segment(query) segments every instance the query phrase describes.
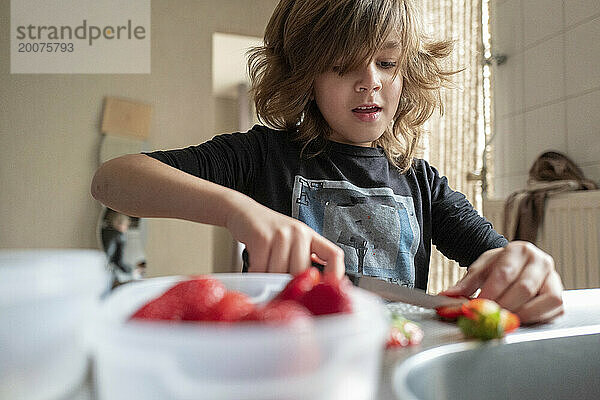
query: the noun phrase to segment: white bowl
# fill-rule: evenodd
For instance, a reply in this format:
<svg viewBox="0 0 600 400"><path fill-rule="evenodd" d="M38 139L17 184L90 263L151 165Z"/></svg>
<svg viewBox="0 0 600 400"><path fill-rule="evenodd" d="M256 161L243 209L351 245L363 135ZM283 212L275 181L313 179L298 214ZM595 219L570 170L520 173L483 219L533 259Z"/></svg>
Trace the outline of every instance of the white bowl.
<svg viewBox="0 0 600 400"><path fill-rule="evenodd" d="M382 355L389 326L388 318L382 302L376 297L359 289L351 290L354 313L315 317L314 324L288 327L267 325L249 322L229 325L195 322L183 323L128 321L129 316L145 302L163 292L183 277L165 277L130 283L118 288L103 304L93 335L97 392L101 400L138 399L234 399L238 400L299 399L371 399L375 395L379 379ZM241 291L249 295L257 303L269 300L289 282L290 276L285 274L253 274L214 274L228 289Z"/></svg>
<svg viewBox="0 0 600 400"><path fill-rule="evenodd" d="M103 290L107 289L109 281L104 253L94 250L72 249L33 249L29 250L0 250L0 399L39 400L59 399L77 387L87 373L88 357L84 335L85 321L96 308Z"/></svg>

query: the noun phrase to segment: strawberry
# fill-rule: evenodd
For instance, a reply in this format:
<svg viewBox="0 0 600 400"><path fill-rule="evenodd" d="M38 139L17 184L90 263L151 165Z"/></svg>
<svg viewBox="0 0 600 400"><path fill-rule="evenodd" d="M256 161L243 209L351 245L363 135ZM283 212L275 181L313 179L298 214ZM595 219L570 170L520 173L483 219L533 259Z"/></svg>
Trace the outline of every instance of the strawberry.
<svg viewBox="0 0 600 400"><path fill-rule="evenodd" d="M209 311L224 297L226 290L225 286L217 279L205 277L198 278L183 282L172 289L173 294L181 296L185 305L185 312L182 320L195 321L207 320Z"/></svg>
<svg viewBox="0 0 600 400"><path fill-rule="evenodd" d="M480 316L487 316L500 311L500 306L495 302L491 300L482 298L476 298L462 304L462 308L463 314L467 318L475 320Z"/></svg>
<svg viewBox="0 0 600 400"><path fill-rule="evenodd" d="M162 296L148 302L134 313L130 318L133 320L153 320L176 321L181 320L184 314L184 304L179 298Z"/></svg>
<svg viewBox="0 0 600 400"><path fill-rule="evenodd" d="M320 282L321 279L319 270L314 267L310 267L293 278L277 296L276 299L281 300L289 300L300 301L301 298L316 285Z"/></svg>
<svg viewBox="0 0 600 400"><path fill-rule="evenodd" d="M438 316L445 320L450 321L457 321L458 317L463 316L462 305L457 305L444 306L436 308L436 312Z"/></svg>
<svg viewBox="0 0 600 400"><path fill-rule="evenodd" d="M149 302L137 311L131 318L136 319L163 320L202 320L206 319L208 311L221 300L225 293L226 289L222 283L216 279L202 276L197 277L178 283L166 291L159 297Z"/></svg>
<svg viewBox="0 0 600 400"><path fill-rule="evenodd" d="M501 324L503 327L504 333L509 333L517 329L520 325L520 321L519 317L515 314L503 309L501 310L500 319Z"/></svg>
<svg viewBox="0 0 600 400"><path fill-rule="evenodd" d="M410 345L415 345L420 344L423 338L423 332L417 324L405 318L398 314L393 314L391 327L389 336L386 344L386 348L406 347Z"/></svg>
<svg viewBox="0 0 600 400"><path fill-rule="evenodd" d="M311 312L298 302L290 300L273 300L263 307L257 309L248 316L245 320L252 321L257 321L269 323L296 323L301 322L303 323L311 321L312 317Z"/></svg>
<svg viewBox="0 0 600 400"><path fill-rule="evenodd" d="M486 340L503 337L505 333L513 331L520 325L519 319L515 314L503 309L495 302L487 299L477 298L470 301L462 305L463 316L459 317L458 325L461 330L466 336Z"/></svg>
<svg viewBox="0 0 600 400"><path fill-rule="evenodd" d="M243 293L236 291L227 291L221 300L208 311L206 320L226 322L233 322L243 320L254 311L255 307L248 296Z"/></svg>
<svg viewBox="0 0 600 400"><path fill-rule="evenodd" d="M350 297L348 292L351 285L345 276L345 279L339 280L332 278L327 279L317 284L299 300L313 315L319 315L339 313L348 313L352 311L352 306Z"/></svg>

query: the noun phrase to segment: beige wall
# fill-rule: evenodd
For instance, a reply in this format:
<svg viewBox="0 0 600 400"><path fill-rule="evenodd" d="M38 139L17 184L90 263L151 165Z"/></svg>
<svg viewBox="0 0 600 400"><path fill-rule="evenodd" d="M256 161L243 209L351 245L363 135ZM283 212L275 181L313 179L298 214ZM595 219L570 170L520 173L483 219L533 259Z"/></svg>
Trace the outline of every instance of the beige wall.
<svg viewBox="0 0 600 400"><path fill-rule="evenodd" d="M228 230L216 226L213 230L213 272L232 272L232 263L233 239ZM237 99L222 97L215 97L215 127L214 131L218 133L238 132L238 108Z"/></svg>
<svg viewBox="0 0 600 400"><path fill-rule="evenodd" d="M211 55L212 33L219 32L261 36L276 0L222 0L218 2L199 0L152 0L152 73L148 75L30 75L10 74L9 43L9 1L0 2L0 159L0 247L96 247L95 226L100 207L89 193L90 182L97 165L99 130L103 97L109 95L129 98L152 104L154 108L150 138L151 148L174 148L205 141L215 134L217 108L211 92ZM150 275L203 272L210 271L219 246L213 238L224 238L222 231L213 236L213 228L183 221L149 220L148 227L147 257Z"/></svg>
<svg viewBox="0 0 600 400"><path fill-rule="evenodd" d="M600 2L596 0L492 0L492 36L494 52L507 55L506 63L495 68L496 129L495 148L496 197L502 198L514 191L525 187L529 169L538 155L546 150L556 150L565 154L580 166L587 177L600 183Z"/></svg>

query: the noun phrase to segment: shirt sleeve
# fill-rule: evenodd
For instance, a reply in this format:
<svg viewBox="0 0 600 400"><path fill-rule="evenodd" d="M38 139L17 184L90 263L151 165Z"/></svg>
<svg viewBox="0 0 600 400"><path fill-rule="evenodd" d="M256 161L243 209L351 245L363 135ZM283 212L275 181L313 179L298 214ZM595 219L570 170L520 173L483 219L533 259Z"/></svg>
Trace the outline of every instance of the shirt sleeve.
<svg viewBox="0 0 600 400"><path fill-rule="evenodd" d="M246 133L236 133L219 135L208 141L198 145L185 148L165 151L157 151L144 154L163 162L173 167L195 176L241 192L251 196L253 191L253 183L264 162L266 150L266 141L265 134L255 127Z"/></svg>
<svg viewBox="0 0 600 400"><path fill-rule="evenodd" d="M491 223L479 214L463 194L450 188L446 177L440 175L436 169L428 165L427 166L431 191L432 242L445 256L458 262L463 267L468 267L483 253L488 250L505 246L509 243L505 238L494 230Z"/></svg>

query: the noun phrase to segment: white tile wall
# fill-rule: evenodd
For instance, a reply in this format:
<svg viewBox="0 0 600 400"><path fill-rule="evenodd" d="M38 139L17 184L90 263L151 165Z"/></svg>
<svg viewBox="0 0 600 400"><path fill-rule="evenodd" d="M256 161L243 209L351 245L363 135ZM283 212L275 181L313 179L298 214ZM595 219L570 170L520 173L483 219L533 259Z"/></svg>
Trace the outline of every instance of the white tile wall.
<svg viewBox="0 0 600 400"><path fill-rule="evenodd" d="M596 90L588 94L576 97L568 100L566 109L567 115L567 146L569 154L580 163L585 164L590 164L598 161L600 154L600 90Z"/></svg>
<svg viewBox="0 0 600 400"><path fill-rule="evenodd" d="M566 33L565 51L566 63L566 79L567 95L578 94L591 88L600 88L600 15L597 18L591 21L575 27Z"/></svg>
<svg viewBox="0 0 600 400"><path fill-rule="evenodd" d="M600 183L600 0L491 0L491 14L493 54L506 54L507 62L493 69L496 136L493 143L495 168L495 197L505 197L514 191L525 187L529 170L536 157L544 151L556 150L564 153L580 166L586 177Z"/></svg>
<svg viewBox="0 0 600 400"><path fill-rule="evenodd" d="M598 186L600 186L600 182L598 180L593 178L596 177L600 176L600 163L595 164L584 166L580 166L583 173L586 178L594 180Z"/></svg>
<svg viewBox="0 0 600 400"><path fill-rule="evenodd" d="M499 117L496 122L495 127L495 135L493 139L494 153L494 172L497 177L501 178L507 176L507 161L510 157L505 153L508 148L508 131L513 128L511 126L512 119L507 116L505 117Z"/></svg>
<svg viewBox="0 0 600 400"><path fill-rule="evenodd" d="M564 63L563 40L563 36L553 37L553 38L525 51L523 56L524 62L524 98L525 108L529 108L541 105L550 101L556 100L564 96Z"/></svg>
<svg viewBox="0 0 600 400"><path fill-rule="evenodd" d="M523 36L523 26L520 8L521 0L508 0L502 3L492 4L492 10L494 10L497 16L496 19L503 22L499 24L492 24L492 34L494 45L494 51L499 54L512 54L521 51L523 46L522 40Z"/></svg>
<svg viewBox="0 0 600 400"><path fill-rule="evenodd" d="M583 20L599 16L596 14L600 14L600 1L596 0L565 0L565 25L568 27L572 25L580 22Z"/></svg>
<svg viewBox="0 0 600 400"><path fill-rule="evenodd" d="M522 0L523 30L523 42L525 47L529 46L538 41L550 35L556 34L562 30L563 26L563 0Z"/></svg>
<svg viewBox="0 0 600 400"><path fill-rule="evenodd" d="M527 167L525 160L526 156L526 137L524 127L523 115L516 116L509 116L499 119L496 125L496 136L493 143L498 150L495 166L496 173L500 176L512 175L522 173Z"/></svg>
<svg viewBox="0 0 600 400"><path fill-rule="evenodd" d="M525 113L524 117L525 123L525 142L526 152L525 163L528 169L539 155L548 150L553 150L563 153L567 153L567 141L565 133L566 124L564 103L561 102L533 110Z"/></svg>
<svg viewBox="0 0 600 400"><path fill-rule="evenodd" d="M501 117L519 112L522 110L524 102L523 67L523 53L518 53L507 59L505 63L499 66L494 66L494 84L497 92L495 110L497 116ZM502 55L507 53L498 53Z"/></svg>

